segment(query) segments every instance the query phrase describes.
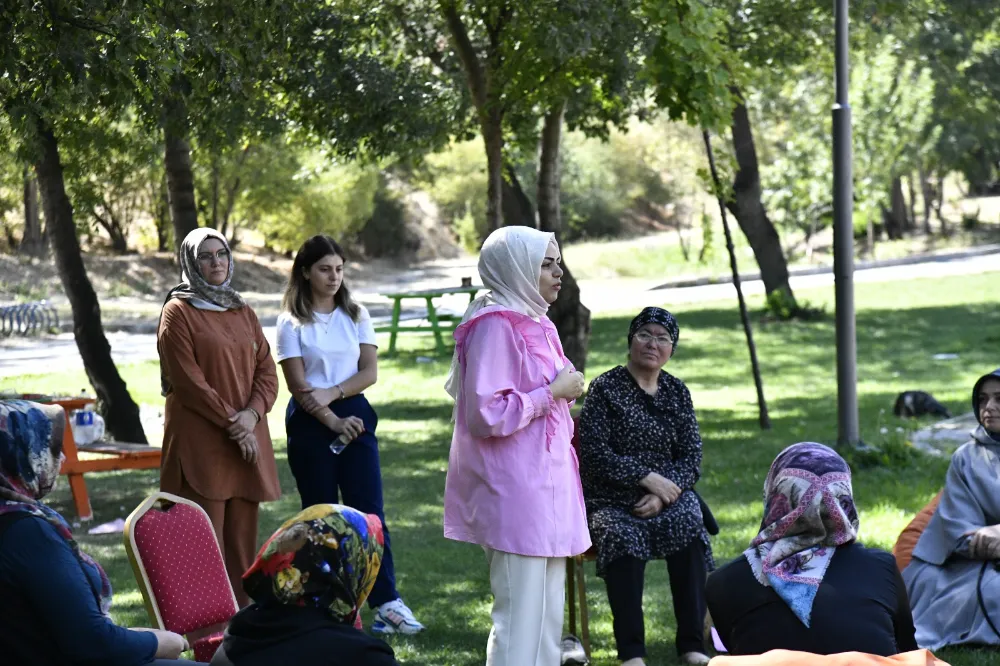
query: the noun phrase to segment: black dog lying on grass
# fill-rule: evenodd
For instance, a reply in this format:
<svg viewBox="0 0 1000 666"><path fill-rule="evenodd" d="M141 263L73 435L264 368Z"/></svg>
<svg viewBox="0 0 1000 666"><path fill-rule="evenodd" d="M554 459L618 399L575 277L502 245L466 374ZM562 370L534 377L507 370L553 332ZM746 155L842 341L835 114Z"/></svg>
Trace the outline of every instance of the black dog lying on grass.
<svg viewBox="0 0 1000 666"><path fill-rule="evenodd" d="M951 418L950 412L928 393L921 391L906 391L899 394L896 400L893 411L896 416L905 418L920 417L931 414L940 416L944 418Z"/></svg>

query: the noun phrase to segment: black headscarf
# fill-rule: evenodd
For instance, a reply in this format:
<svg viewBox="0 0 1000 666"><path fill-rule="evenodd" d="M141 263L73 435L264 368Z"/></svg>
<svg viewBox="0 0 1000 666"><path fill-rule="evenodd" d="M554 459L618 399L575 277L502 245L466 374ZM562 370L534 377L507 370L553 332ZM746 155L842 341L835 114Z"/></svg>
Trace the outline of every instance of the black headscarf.
<svg viewBox="0 0 1000 666"><path fill-rule="evenodd" d="M649 324L656 324L665 328L673 343L671 353L671 357L676 350L679 338L679 326L675 317L669 312L662 308L650 306L643 309L631 322L628 333L628 344L631 346L632 341L637 331L643 326Z"/></svg>

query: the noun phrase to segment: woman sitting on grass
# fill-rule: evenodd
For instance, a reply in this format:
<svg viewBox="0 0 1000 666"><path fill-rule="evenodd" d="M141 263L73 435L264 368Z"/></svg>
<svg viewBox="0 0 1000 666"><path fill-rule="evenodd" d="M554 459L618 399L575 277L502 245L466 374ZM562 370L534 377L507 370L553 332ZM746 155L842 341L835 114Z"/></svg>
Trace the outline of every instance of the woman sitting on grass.
<svg viewBox="0 0 1000 666"><path fill-rule="evenodd" d="M907 586L916 627L916 638L920 646L933 650L946 645L969 644L1000 644L1000 575L995 565L1000 558L1000 368L980 378L973 387L972 402L980 426L973 432L973 439L958 449L952 457L939 505L914 549L912 560L903 573Z"/></svg>
<svg viewBox="0 0 1000 666"><path fill-rule="evenodd" d="M766 478L764 488L764 516L760 531L742 556L721 568L708 578L707 591L709 610L724 644L733 655L756 655L780 648L823 655L854 651L886 656L917 649L906 591L892 555L856 544L859 522L852 491L850 467L835 451L821 444L806 442L788 447L777 456Z"/></svg>
<svg viewBox="0 0 1000 666"><path fill-rule="evenodd" d="M127 629L116 625L107 615L111 602L111 586L101 566L80 550L64 517L39 501L54 488L64 458L62 448L65 419L62 408L21 401L0 401L0 663L37 666L68 666L88 664L107 666L138 666L152 663L161 665L187 663L174 661L188 647L184 638L176 633L149 629Z"/></svg>

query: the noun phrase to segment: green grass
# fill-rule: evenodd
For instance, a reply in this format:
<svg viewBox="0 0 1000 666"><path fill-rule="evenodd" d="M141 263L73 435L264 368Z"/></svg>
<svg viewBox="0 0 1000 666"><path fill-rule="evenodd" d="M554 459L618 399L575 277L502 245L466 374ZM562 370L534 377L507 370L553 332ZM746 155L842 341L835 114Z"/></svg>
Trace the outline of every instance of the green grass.
<svg viewBox="0 0 1000 666"><path fill-rule="evenodd" d="M715 233L710 252L702 263L697 260L701 245L700 235L690 242L689 257L685 258L674 232L665 232L637 239L581 242L567 245L563 250L567 264L578 279L633 278L665 281L701 277L728 277L732 274L721 226ZM1000 224L985 218L974 232L962 231L957 220L953 221L950 236L913 236L898 240L882 240L876 243L873 257L867 256L864 238L856 241L855 252L857 261L898 259L918 254L941 252L1000 242ZM801 234L783 229L782 242L790 268L832 266L833 261L829 232L825 231L810 260L806 256ZM731 221L737 260L747 274L757 271L752 252L745 237Z"/></svg>
<svg viewBox="0 0 1000 666"><path fill-rule="evenodd" d="M954 412L968 411L970 387L977 376L997 366L1000 319L995 275L857 285L860 414L863 439L885 449L887 465L855 465L854 489L861 512L861 538L867 544L889 549L905 524L940 488L948 462L919 455L904 443L911 424L899 422L890 413L896 393L909 389L928 390ZM765 433L758 429L754 390L735 300L686 306L675 311L681 324L680 346L668 369L684 380L691 389L701 425L705 449L703 477L698 487L715 512L723 531L713 542L719 563L739 555L751 538L760 519L761 486L772 458L784 445L805 440L836 442L834 321L757 325L755 331L773 428ZM484 557L479 548L444 540L441 534L443 488L450 437L450 405L441 387L448 366L447 359L417 364L416 355L426 353L431 339L416 338L398 359L380 362L380 383L368 394L379 413L388 520L393 536L401 593L430 629L420 636L392 640L402 663L427 666L471 666L483 662L491 601ZM156 472L122 472L88 476L97 523L124 515L157 486ZM114 618L128 625L148 624L118 536L83 537L79 541L107 567L116 589ZM673 663L674 624L664 566L649 567L644 604L651 664ZM587 376L593 377L624 360L625 334L631 313L595 318ZM281 421L284 393L271 419L285 497L262 508L261 539L299 506L285 456ZM595 663L599 666L616 664L610 614L603 585L587 566ZM47 391L85 386L82 372L3 379L0 388ZM158 405L158 374L154 362L121 368L136 399ZM956 666L983 666L996 660L992 651L944 650L940 656ZM799 297L832 310L833 288L800 292ZM54 508L72 516L68 490L61 486L50 499ZM958 361L934 361L937 352L959 353ZM760 310L761 299L751 299L751 306ZM651 304L664 296L654 291Z"/></svg>

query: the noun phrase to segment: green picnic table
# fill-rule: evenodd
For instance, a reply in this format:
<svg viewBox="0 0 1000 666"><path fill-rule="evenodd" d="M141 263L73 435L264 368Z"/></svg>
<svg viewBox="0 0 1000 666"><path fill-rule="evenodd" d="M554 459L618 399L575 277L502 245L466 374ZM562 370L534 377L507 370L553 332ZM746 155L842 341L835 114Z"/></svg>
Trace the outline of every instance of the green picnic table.
<svg viewBox="0 0 1000 666"><path fill-rule="evenodd" d="M448 314L438 314L434 300L443 296L458 294L468 294L470 302L475 299L477 293L486 288L480 285L447 288L382 294L382 296L393 300L392 321L388 324L374 328L379 333L389 332L391 337L387 356L395 356L397 336L401 332L433 332L435 339L435 349L438 354L444 354L446 350L442 333L453 331L461 317ZM400 319L403 300L422 300L426 303L428 326L412 325L400 325Z"/></svg>

